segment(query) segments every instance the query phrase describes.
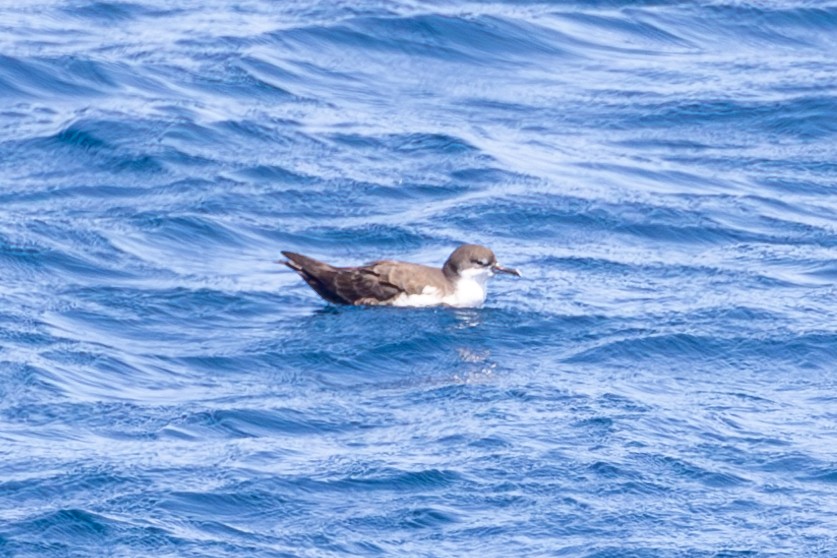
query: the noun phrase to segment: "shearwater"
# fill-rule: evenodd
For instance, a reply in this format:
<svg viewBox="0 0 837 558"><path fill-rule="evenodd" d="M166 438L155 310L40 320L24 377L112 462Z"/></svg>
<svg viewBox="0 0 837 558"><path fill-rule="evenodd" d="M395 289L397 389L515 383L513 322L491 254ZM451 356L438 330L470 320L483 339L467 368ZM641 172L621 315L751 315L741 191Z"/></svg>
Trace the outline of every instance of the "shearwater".
<svg viewBox="0 0 837 558"><path fill-rule="evenodd" d="M288 259L281 262L298 273L323 299L336 304L420 307L443 305L454 307L476 307L482 305L486 297L487 280L497 272L521 276L518 270L501 266L492 250L481 245L465 244L454 250L441 268L406 262L387 260L376 261L366 265L350 267L336 267L310 257L287 251L281 253Z"/></svg>

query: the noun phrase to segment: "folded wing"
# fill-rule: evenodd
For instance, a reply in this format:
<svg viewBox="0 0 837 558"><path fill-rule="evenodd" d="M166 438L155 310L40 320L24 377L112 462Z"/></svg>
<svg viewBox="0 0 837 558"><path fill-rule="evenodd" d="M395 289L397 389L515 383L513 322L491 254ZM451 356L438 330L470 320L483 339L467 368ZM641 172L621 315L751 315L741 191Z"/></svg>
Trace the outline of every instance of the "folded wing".
<svg viewBox="0 0 837 558"><path fill-rule="evenodd" d="M286 251L281 253L289 260L283 263L299 274L321 297L332 303L353 305L364 304L378 305L387 303L403 294L412 294L418 291L406 281L399 267L388 261L375 262L366 266L352 267L337 267L303 255Z"/></svg>

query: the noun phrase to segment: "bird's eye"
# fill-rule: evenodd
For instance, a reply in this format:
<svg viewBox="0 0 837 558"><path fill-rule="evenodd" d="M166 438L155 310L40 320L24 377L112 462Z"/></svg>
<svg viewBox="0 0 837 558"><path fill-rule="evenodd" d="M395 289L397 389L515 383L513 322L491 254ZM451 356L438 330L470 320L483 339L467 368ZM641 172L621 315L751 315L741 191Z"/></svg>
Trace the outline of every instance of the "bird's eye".
<svg viewBox="0 0 837 558"><path fill-rule="evenodd" d="M487 260L483 259L473 259L472 262L484 267L487 266L488 266L488 264Z"/></svg>

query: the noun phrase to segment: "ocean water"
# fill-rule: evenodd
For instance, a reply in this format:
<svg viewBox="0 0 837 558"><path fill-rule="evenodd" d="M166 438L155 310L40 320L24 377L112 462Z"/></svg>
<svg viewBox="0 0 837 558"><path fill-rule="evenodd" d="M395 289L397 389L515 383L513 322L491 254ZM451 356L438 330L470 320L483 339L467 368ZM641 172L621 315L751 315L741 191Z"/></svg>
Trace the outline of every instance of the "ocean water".
<svg viewBox="0 0 837 558"><path fill-rule="evenodd" d="M0 6L0 557L321 557L325 556L784 557L837 557L837 3L830 1L625 1L347 2L34 0ZM293 272L275 263L281 250L299 251L343 266L388 257L439 265L459 242L483 242L524 278L495 277L483 308L466 310L333 307L324 303Z"/></svg>

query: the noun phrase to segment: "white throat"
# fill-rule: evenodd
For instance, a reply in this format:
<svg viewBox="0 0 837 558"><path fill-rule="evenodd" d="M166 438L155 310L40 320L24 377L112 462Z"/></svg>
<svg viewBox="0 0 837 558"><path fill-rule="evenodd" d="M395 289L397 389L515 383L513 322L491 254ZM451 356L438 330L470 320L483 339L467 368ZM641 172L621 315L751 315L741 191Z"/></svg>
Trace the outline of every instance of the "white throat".
<svg viewBox="0 0 837 558"><path fill-rule="evenodd" d="M459 307L474 307L482 305L485 300L487 292L487 281L494 274L490 268L470 268L462 271L455 284L455 288L454 293L444 298L444 303L450 306Z"/></svg>

